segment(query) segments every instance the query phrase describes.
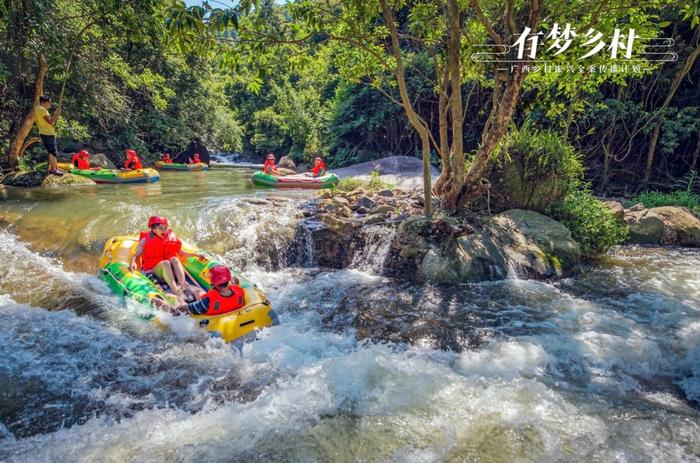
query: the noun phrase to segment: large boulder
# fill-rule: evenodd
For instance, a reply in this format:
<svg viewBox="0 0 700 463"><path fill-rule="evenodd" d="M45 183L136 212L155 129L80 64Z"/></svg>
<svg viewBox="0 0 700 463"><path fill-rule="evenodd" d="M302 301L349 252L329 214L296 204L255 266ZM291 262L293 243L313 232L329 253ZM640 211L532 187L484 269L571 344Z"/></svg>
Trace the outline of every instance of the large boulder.
<svg viewBox="0 0 700 463"><path fill-rule="evenodd" d="M204 143L200 139L196 139L189 144L186 149L182 151L173 157L173 161L176 163L188 163L189 159L193 157L195 153L200 153L200 158L203 163L209 164L211 160L210 152Z"/></svg>
<svg viewBox="0 0 700 463"><path fill-rule="evenodd" d="M99 167L107 169L116 169L115 165L105 154L101 153L96 153L98 154L91 155L89 162L92 167Z"/></svg>
<svg viewBox="0 0 700 463"><path fill-rule="evenodd" d="M16 187L40 187L48 174L47 170L26 171L22 171L11 173L5 176L2 181L4 185Z"/></svg>
<svg viewBox="0 0 700 463"><path fill-rule="evenodd" d="M612 200L601 201L613 214L617 220L622 221L625 213L623 204L621 202Z"/></svg>
<svg viewBox="0 0 700 463"><path fill-rule="evenodd" d="M423 217L410 217L399 225L388 267L394 276L404 276L420 281L450 284L502 279L509 275L531 278L550 278L567 276L577 268L581 254L580 249L565 226L537 212L522 210L510 210L493 217L475 229L462 226L453 219L430 220Z"/></svg>
<svg viewBox="0 0 700 463"><path fill-rule="evenodd" d="M334 228L315 218L308 218L300 221L297 226L295 241L296 246L292 250L293 254L292 259L297 265L306 266L316 266L341 269L349 265L351 258L349 254L351 235L347 234L349 230L344 230L340 233ZM339 224L343 219L338 218L338 222L333 224L340 228ZM330 222L329 217L333 217L325 213L326 221Z"/></svg>
<svg viewBox="0 0 700 463"><path fill-rule="evenodd" d="M650 211L660 217L666 226L664 241L667 243L691 247L700 247L700 221L688 208L673 206L663 206L650 209Z"/></svg>
<svg viewBox="0 0 700 463"><path fill-rule="evenodd" d="M578 243L572 238L571 233L564 225L548 217L533 211L514 209L501 213L494 217L493 223L488 227L506 254L509 265L514 266L516 271L522 272L525 276L539 278L562 277L572 273L580 261L581 253Z"/></svg>
<svg viewBox="0 0 700 463"><path fill-rule="evenodd" d="M90 179L86 177L69 173L67 172L62 176L48 175L43 181L41 186L45 188L51 188L64 186L69 185L94 185L95 183Z"/></svg>
<svg viewBox="0 0 700 463"><path fill-rule="evenodd" d="M646 209L629 211L625 214L624 218L629 230L629 237L628 242L636 244L653 244L660 245L664 237L666 227L662 218Z"/></svg>
<svg viewBox="0 0 700 463"><path fill-rule="evenodd" d="M278 163L278 167L283 169L287 169L296 172L296 166L293 160L288 156L283 156L279 159Z"/></svg>
<svg viewBox="0 0 700 463"><path fill-rule="evenodd" d="M664 206L654 208L638 210L628 209L625 214L625 221L629 227L630 235L629 242L637 244L664 245L675 245L691 247L700 247L700 220L687 208L676 206Z"/></svg>

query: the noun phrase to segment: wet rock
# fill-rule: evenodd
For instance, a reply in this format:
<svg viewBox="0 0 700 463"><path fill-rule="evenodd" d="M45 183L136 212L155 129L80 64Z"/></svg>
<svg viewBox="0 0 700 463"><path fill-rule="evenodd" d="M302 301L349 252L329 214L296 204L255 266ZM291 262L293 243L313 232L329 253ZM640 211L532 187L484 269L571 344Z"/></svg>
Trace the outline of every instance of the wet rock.
<svg viewBox="0 0 700 463"><path fill-rule="evenodd" d="M631 207L624 217L625 222L628 226L629 232L629 237L628 242L638 244L661 244L665 233L665 225L662 218L646 209L638 210L633 211Z"/></svg>
<svg viewBox="0 0 700 463"><path fill-rule="evenodd" d="M250 197L245 198L241 201L252 205L268 205L272 204L267 200L262 198Z"/></svg>
<svg viewBox="0 0 700 463"><path fill-rule="evenodd" d="M289 198L277 196L269 196L265 199L273 203L289 203L295 201Z"/></svg>
<svg viewBox="0 0 700 463"><path fill-rule="evenodd" d="M383 222L386 220L386 216L384 214L380 213L374 213L362 219L362 224L367 225L375 224L378 223Z"/></svg>
<svg viewBox="0 0 700 463"><path fill-rule="evenodd" d="M671 243L683 246L696 247L700 247L700 219L688 209L683 207L664 206L651 209L650 210L662 218L667 227L667 238L671 238Z"/></svg>
<svg viewBox="0 0 700 463"><path fill-rule="evenodd" d="M395 251L390 255L391 263L386 266L396 272L392 276L402 276L421 281L451 284L500 279L508 275L509 269L514 269L523 276L530 278L549 278L566 276L575 270L580 258L580 247L571 237L569 230L560 223L533 211L511 210L498 215L475 229L452 218L440 218L432 220L416 216L410 217L400 224L393 247Z"/></svg>
<svg viewBox="0 0 700 463"><path fill-rule="evenodd" d="M114 164L106 155L101 153L96 153L98 154L91 155L89 160L91 167L99 167L107 169L116 169Z"/></svg>
<svg viewBox="0 0 700 463"><path fill-rule="evenodd" d="M36 187L41 186L44 180L47 176L48 172L44 170L36 171L21 171L9 174L4 177L2 182L4 185L16 187Z"/></svg>
<svg viewBox="0 0 700 463"><path fill-rule="evenodd" d="M324 189L319 192L319 197L325 199L329 199L333 197L334 196L334 192L332 190L328 189Z"/></svg>
<svg viewBox="0 0 700 463"><path fill-rule="evenodd" d="M358 198L362 196L366 196L367 195L367 191L363 188L362 187L358 187L348 193L347 194L348 197Z"/></svg>
<svg viewBox="0 0 700 463"><path fill-rule="evenodd" d="M389 205L377 205L368 212L371 214L387 214L391 213L395 211L395 207L393 207Z"/></svg>
<svg viewBox="0 0 700 463"><path fill-rule="evenodd" d="M618 220L623 221L625 212L622 203L615 201L610 200L608 201L603 201L603 204L610 209L613 214Z"/></svg>
<svg viewBox="0 0 700 463"><path fill-rule="evenodd" d="M322 220L315 218L305 219L299 222L294 241L297 245L293 251L295 259L298 265L307 266L316 266L340 269L346 267L350 263L349 246L351 235L338 233L335 229L326 224L330 216L321 213Z"/></svg>
<svg viewBox="0 0 700 463"><path fill-rule="evenodd" d="M340 196L336 196L332 198L332 202L337 205L341 206L345 206L345 207L349 206L350 203L349 202L346 198Z"/></svg>
<svg viewBox="0 0 700 463"><path fill-rule="evenodd" d="M288 169L292 171L297 172L295 163L294 162L289 156L283 156L279 159L278 166L279 167L284 169Z"/></svg>
<svg viewBox="0 0 700 463"><path fill-rule="evenodd" d="M345 237L349 237L353 233L355 229L361 225L361 222L350 218L343 218L327 213L318 214L318 219L332 231L337 234Z"/></svg>
<svg viewBox="0 0 700 463"><path fill-rule="evenodd" d="M644 203L637 203L628 209L628 211L635 212L639 211L643 211L645 208L643 204Z"/></svg>
<svg viewBox="0 0 700 463"><path fill-rule="evenodd" d="M376 205L376 201L375 201L371 198L368 196L361 196L357 201L357 203L359 207L363 207L369 210L370 210Z"/></svg>
<svg viewBox="0 0 700 463"><path fill-rule="evenodd" d="M494 235L494 239L505 247L507 259L518 267L527 277L542 278L561 277L571 274L579 263L581 255L580 247L573 239L569 230L562 224L548 217L533 211L514 209L494 216L494 224L489 227Z"/></svg>
<svg viewBox="0 0 700 463"><path fill-rule="evenodd" d="M78 175L73 174L66 172L63 176L59 176L51 175L47 176L43 181L41 186L45 188L52 188L64 186L69 185L94 185L95 183L90 179L86 177Z"/></svg>
<svg viewBox="0 0 700 463"><path fill-rule="evenodd" d="M368 213L369 213L369 209L365 207L359 206L355 208L355 211L356 213L364 215Z"/></svg>
<svg viewBox="0 0 700 463"><path fill-rule="evenodd" d="M383 189L376 193L378 196L383 197L392 197L394 196L394 192L391 190L387 189Z"/></svg>

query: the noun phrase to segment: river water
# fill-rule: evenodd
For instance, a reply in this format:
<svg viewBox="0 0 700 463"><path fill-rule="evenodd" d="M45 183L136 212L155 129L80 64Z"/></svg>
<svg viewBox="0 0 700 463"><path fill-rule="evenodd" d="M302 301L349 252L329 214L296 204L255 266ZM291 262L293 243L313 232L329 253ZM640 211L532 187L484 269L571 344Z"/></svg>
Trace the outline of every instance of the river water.
<svg viewBox="0 0 700 463"><path fill-rule="evenodd" d="M92 186L55 190L11 190L0 202L0 461L208 461L700 461L700 252L695 250L624 248L573 278L553 283L517 279L448 288L402 282L380 276L387 237L368 229L373 245L346 270L328 271L287 256L298 218L295 203L314 193L255 191L247 180L250 172L232 169L197 173L164 173L161 183L129 186ZM101 246L110 235L136 232L155 213L168 216L179 236L215 253L259 285L269 296L282 323L261 333L259 340L237 348L205 335L184 318L161 317L170 330L161 330L133 315L134 307L121 304L95 277Z"/></svg>

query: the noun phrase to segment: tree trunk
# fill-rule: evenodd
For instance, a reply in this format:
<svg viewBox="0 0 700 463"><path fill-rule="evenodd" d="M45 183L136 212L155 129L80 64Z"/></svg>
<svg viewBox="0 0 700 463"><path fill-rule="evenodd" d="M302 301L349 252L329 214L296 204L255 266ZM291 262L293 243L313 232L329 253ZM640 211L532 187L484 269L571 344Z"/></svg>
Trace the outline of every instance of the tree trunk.
<svg viewBox="0 0 700 463"><path fill-rule="evenodd" d="M423 168L424 212L427 217L432 216L432 203L431 182L430 159L430 138L429 129L419 116L414 110L409 97L407 87L405 80L405 72L399 43L398 32L393 15L387 3L387 0L380 0L383 16L391 37L392 49L396 61L396 65L394 71L399 88L402 104L410 123L418 133L420 137L422 146Z"/></svg>
<svg viewBox="0 0 700 463"><path fill-rule="evenodd" d="M38 67L34 85L34 93L33 104L25 116L12 140L8 156L9 164L11 168L15 168L22 150L25 140L31 131L35 119L34 114L34 107L39 104L39 98L43 93L43 83L48 67L46 62L42 55L37 56L38 63Z"/></svg>
<svg viewBox="0 0 700 463"><path fill-rule="evenodd" d="M674 96L682 81L692 68L695 61L700 54L700 44L698 44L689 55L684 64L678 70L674 78L664 101L653 117L658 117L659 113L669 106ZM650 179L655 153L655 149L659 138L662 121L658 120L655 124L650 141L647 153L643 181L643 186L646 187ZM698 29L700 32L700 25Z"/></svg>
<svg viewBox="0 0 700 463"><path fill-rule="evenodd" d="M450 151L451 163L451 174L442 199L443 204L448 210L453 208L463 186L465 172L463 146L463 106L461 90L461 41L462 29L460 21L460 13L456 0L447 0L447 64L450 80L450 106L452 125L452 143Z"/></svg>
<svg viewBox="0 0 700 463"><path fill-rule="evenodd" d="M452 174L448 133L448 126L447 113L449 108L448 103L447 85L449 76L448 66L445 66L445 71L444 76L437 75L440 82L438 104L439 130L439 151L442 166L441 173L436 181L434 189L436 195L441 196L444 192L445 186Z"/></svg>
<svg viewBox="0 0 700 463"><path fill-rule="evenodd" d="M489 164L490 159L495 149L505 134L511 121L519 100L521 87L525 76L520 65L516 66L508 77L504 90L500 92L501 78L497 70L494 77L493 105L482 135L481 143L471 164L462 181L455 181L456 186L460 187L454 195L443 199L443 207L452 212L463 208L466 203L481 195L483 189L483 185L487 183L482 181L482 176ZM541 0L530 0L529 5L528 27L534 31L538 30L541 13ZM475 11L477 16L496 43L503 43L503 41L484 15L477 0L471 0L470 4ZM507 17L506 22L513 21L513 17ZM453 173L453 180L457 179ZM511 10L507 15L513 14Z"/></svg>

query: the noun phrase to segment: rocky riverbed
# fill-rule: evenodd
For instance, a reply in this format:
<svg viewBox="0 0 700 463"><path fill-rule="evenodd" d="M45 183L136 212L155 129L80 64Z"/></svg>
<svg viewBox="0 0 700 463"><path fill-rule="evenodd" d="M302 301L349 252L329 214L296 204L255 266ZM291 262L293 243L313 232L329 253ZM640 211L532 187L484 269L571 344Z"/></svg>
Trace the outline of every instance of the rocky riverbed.
<svg viewBox="0 0 700 463"><path fill-rule="evenodd" d="M564 225L538 212L514 209L491 216L475 214L457 218L438 215L430 219L422 216L423 200L419 190L387 189L372 192L360 187L350 191L323 191L316 200L310 201L303 206L302 218L297 225L294 256L297 263L338 269L352 267L358 253L366 253L369 246L384 254L380 274L417 281L450 284L504 279L510 277L545 279L566 277L577 271L583 257L580 248ZM625 210L621 203L609 202L609 206L630 229L629 244L661 244L700 247L700 221L690 210L680 207L665 207L646 209L639 205Z"/></svg>

